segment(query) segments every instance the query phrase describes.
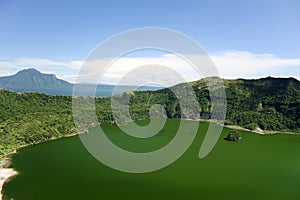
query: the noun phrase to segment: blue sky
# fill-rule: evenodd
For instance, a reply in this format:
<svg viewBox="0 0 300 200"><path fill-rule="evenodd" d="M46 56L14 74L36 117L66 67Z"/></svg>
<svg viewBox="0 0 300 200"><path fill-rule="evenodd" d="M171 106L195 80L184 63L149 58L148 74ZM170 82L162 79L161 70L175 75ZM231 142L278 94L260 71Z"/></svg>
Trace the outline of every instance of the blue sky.
<svg viewBox="0 0 300 200"><path fill-rule="evenodd" d="M35 67L45 72L52 72L70 81L79 66L75 64L82 62L99 43L113 35L129 29L145 27L160 27L172 29L182 32L199 42L212 57L216 57L220 65L227 60L226 66L220 66L221 70L228 72L224 76L230 78L241 77L260 77L269 75L278 76L300 76L300 0L294 0L195 0L185 1L167 0L135 1L131 0L125 1L116 0L98 1L91 1L51 0L47 1L31 0L0 0L0 75L12 74L22 68ZM240 61L241 67L253 62L258 70L251 76L246 69L238 73L229 74L228 70L235 70L227 66ZM265 66L267 61L274 62L271 66ZM234 58L238 59L234 62L228 62ZM266 70L259 71L262 68Z"/></svg>

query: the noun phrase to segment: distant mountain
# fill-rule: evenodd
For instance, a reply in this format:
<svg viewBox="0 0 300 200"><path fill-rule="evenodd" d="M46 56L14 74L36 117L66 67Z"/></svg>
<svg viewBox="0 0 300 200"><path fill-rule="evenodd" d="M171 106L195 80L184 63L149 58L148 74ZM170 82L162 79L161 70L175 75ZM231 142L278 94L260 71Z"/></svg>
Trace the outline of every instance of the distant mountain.
<svg viewBox="0 0 300 200"><path fill-rule="evenodd" d="M55 75L51 74L46 74L42 73L35 69L29 68L31 69L27 69L20 71L14 75L10 76L2 77L0 77L0 88L2 88L18 92L43 92L52 94L56 94L56 90L59 94L59 91L67 90L71 90L73 86L73 85L64 80L58 79Z"/></svg>
<svg viewBox="0 0 300 200"><path fill-rule="evenodd" d="M12 76L0 77L0 88L1 88L16 92L35 92L48 94L55 95L61 95L70 96L73 92L73 86L75 85L68 82L57 78L54 74L46 74L42 73L35 69L29 68L18 72ZM117 91L114 91L115 85L101 84L96 86L95 96L111 96L112 94L120 93L130 90L138 90L142 91L149 90L156 90L161 89L161 87L143 86L138 89L134 86L125 86L118 87ZM87 84L78 84L77 87L81 92L80 93L83 97L94 93L95 85Z"/></svg>

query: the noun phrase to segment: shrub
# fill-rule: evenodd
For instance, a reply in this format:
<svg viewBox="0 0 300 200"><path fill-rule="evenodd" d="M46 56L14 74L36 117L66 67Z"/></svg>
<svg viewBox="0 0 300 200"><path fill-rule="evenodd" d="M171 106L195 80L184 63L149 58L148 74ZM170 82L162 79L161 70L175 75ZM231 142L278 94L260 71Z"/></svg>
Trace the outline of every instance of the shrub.
<svg viewBox="0 0 300 200"><path fill-rule="evenodd" d="M239 142L242 138L240 133L234 130L232 130L227 136L226 138L223 138L228 141L232 141Z"/></svg>
<svg viewBox="0 0 300 200"><path fill-rule="evenodd" d="M244 126L244 127L248 129L253 130L257 129L259 126L259 125L255 123L251 123Z"/></svg>

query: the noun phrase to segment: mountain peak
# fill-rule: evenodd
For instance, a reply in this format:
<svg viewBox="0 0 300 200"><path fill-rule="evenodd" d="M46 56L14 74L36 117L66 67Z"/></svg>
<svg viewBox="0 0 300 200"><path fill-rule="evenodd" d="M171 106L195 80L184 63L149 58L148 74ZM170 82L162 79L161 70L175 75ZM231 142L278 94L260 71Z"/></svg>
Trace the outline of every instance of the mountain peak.
<svg viewBox="0 0 300 200"><path fill-rule="evenodd" d="M41 73L41 72L34 68L27 68L29 69L25 69L18 72L19 73L28 72Z"/></svg>
<svg viewBox="0 0 300 200"><path fill-rule="evenodd" d="M24 76L42 76L43 74L41 72L34 68L30 68L26 69L19 71L14 75L13 76L23 77L24 79Z"/></svg>
<svg viewBox="0 0 300 200"><path fill-rule="evenodd" d="M15 74L11 76L4 77L0 77L0 88L2 88L14 91L30 91L45 90L49 90L66 88L70 88L72 85L66 81L59 79L58 80L54 74L45 74L33 68L29 68L20 71Z"/></svg>
<svg viewBox="0 0 300 200"><path fill-rule="evenodd" d="M45 75L51 75L49 74L45 74L41 72L34 68L27 68L29 69L24 69L16 73L15 75L42 75L40 76Z"/></svg>

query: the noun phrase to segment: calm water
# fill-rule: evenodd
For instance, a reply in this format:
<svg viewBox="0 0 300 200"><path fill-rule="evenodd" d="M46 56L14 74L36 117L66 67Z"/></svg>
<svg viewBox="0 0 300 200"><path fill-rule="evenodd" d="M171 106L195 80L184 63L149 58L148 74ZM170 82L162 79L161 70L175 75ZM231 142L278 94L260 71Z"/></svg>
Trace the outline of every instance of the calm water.
<svg viewBox="0 0 300 200"><path fill-rule="evenodd" d="M264 136L241 131L243 139L238 143L223 141L229 130L225 128L221 138L210 155L200 161L197 156L207 124L201 124L197 138L185 154L173 164L161 170L145 174L131 174L119 172L102 165L89 154L83 146L78 136L60 139L24 148L14 155L12 161L12 166L21 173L4 186L4 192L6 196L15 200L61 200L70 199L74 200L93 199L193 199L300 199L300 136L294 135L272 135ZM168 124L160 134L147 140L132 138L124 134L115 126L105 126L104 128L113 142L129 150L140 152L157 149L165 145L171 140L178 125L178 120L168 120Z"/></svg>

